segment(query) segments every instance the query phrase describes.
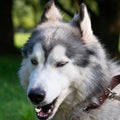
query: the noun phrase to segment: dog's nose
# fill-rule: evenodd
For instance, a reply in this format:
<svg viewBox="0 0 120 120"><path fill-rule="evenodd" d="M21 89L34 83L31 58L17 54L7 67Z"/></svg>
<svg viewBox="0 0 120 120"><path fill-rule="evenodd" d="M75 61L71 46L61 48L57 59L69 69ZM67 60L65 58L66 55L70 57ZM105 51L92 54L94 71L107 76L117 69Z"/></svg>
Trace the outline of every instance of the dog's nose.
<svg viewBox="0 0 120 120"><path fill-rule="evenodd" d="M44 100L45 96L45 91L44 90L36 89L31 89L29 93L28 92L28 96L32 103L33 102L35 104L39 104L40 103Z"/></svg>

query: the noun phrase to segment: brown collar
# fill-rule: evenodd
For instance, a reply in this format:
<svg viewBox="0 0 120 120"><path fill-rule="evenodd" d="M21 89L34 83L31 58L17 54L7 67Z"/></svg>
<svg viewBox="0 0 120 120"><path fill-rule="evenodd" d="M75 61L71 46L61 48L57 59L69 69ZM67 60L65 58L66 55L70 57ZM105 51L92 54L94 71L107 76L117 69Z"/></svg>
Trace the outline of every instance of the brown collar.
<svg viewBox="0 0 120 120"><path fill-rule="evenodd" d="M107 86L109 87L105 89L102 95L98 97L99 104L95 103L93 103L87 106L84 110L84 111L88 111L92 109L95 109L101 106L109 96L109 94L110 94L112 89L115 88L119 83L120 85L120 75L115 76L113 77L111 82L109 86Z"/></svg>

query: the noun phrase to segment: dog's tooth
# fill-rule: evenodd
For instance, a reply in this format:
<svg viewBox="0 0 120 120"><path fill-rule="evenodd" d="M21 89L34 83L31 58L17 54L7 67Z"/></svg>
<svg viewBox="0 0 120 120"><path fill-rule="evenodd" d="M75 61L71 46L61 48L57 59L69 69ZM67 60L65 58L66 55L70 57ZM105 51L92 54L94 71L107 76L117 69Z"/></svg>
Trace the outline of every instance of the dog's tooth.
<svg viewBox="0 0 120 120"><path fill-rule="evenodd" d="M51 108L52 109L55 107L52 105Z"/></svg>
<svg viewBox="0 0 120 120"><path fill-rule="evenodd" d="M51 113L51 109L50 110L49 108L48 113Z"/></svg>
<svg viewBox="0 0 120 120"><path fill-rule="evenodd" d="M41 109L35 108L35 110L37 113L41 111Z"/></svg>
<svg viewBox="0 0 120 120"><path fill-rule="evenodd" d="M47 115L45 114L42 116L47 117Z"/></svg>

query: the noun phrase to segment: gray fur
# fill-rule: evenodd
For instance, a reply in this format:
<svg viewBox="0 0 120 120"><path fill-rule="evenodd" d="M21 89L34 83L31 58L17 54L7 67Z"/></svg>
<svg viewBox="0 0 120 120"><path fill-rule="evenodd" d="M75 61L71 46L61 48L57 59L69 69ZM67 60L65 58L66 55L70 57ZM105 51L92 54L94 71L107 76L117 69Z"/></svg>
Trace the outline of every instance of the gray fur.
<svg viewBox="0 0 120 120"><path fill-rule="evenodd" d="M45 52L46 59L47 61L47 57L51 51L55 46L59 44L67 48L66 54L69 58L74 59L76 59L75 62L76 65L85 66L89 63L89 59L87 58L89 58L90 50L89 51L83 47L83 42L80 40L79 36L77 36L73 33L67 29L64 29L64 34L66 34L67 35L69 39L66 39L66 37L60 35L59 34L62 30L62 27L58 27L56 28L52 28L38 29L34 31L31 37L24 47L23 50L23 54L26 58L30 53L31 55L33 47L37 42L40 42L41 43L43 48ZM52 36L46 36L45 32L46 34L49 30L50 31L53 33ZM58 36L56 36L57 34L58 34ZM45 30L47 29L48 31ZM76 42L73 41L75 40ZM49 40L49 45L48 43Z"/></svg>

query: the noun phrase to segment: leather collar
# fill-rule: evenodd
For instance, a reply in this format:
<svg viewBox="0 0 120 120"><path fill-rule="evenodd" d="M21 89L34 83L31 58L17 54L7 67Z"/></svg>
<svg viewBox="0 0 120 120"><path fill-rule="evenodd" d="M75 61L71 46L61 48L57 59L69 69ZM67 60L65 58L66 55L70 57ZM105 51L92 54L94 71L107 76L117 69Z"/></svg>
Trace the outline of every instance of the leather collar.
<svg viewBox="0 0 120 120"><path fill-rule="evenodd" d="M115 88L119 83L120 85L120 75L116 75L118 76L114 76L111 81L110 85L105 89L102 95L98 97L99 104L95 103L93 103L87 106L84 110L84 111L88 111L94 109L96 109L102 105L109 96L109 94L110 94L112 89Z"/></svg>

